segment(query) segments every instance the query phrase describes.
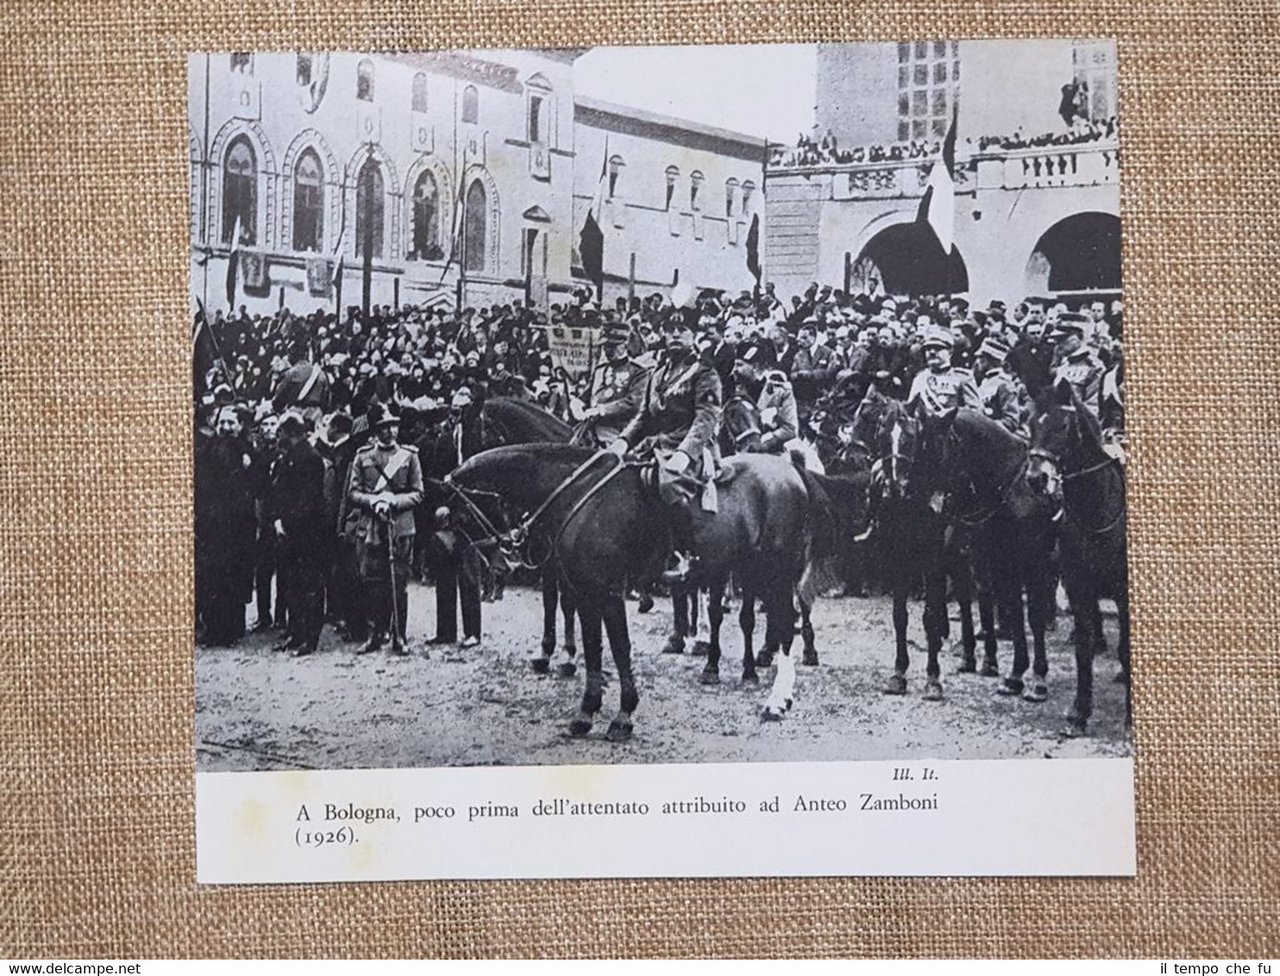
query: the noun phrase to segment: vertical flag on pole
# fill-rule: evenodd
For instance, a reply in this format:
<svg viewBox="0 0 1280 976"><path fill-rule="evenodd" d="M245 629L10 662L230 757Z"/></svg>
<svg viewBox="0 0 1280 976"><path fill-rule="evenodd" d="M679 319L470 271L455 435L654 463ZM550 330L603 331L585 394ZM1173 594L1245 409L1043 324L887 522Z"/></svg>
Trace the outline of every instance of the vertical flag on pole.
<svg viewBox="0 0 1280 976"><path fill-rule="evenodd" d="M917 222L926 223L932 228L945 254L950 254L954 240L955 208L955 153L957 113L953 108L953 118L943 144L941 158L934 163L926 184L926 189L917 214Z"/></svg>
<svg viewBox="0 0 1280 976"><path fill-rule="evenodd" d="M757 285L759 285L762 272L759 255L759 239L760 231L759 212L753 215L746 241L746 258L747 268L754 278Z"/></svg>
<svg viewBox="0 0 1280 976"><path fill-rule="evenodd" d="M602 289L603 277L603 234L600 223L607 188L608 150L606 143L600 178L597 189L580 233L579 250L583 269L588 279L595 284L598 292Z"/></svg>
<svg viewBox="0 0 1280 976"><path fill-rule="evenodd" d="M235 301L240 252L241 226L241 219L237 216L233 230L228 261L226 284L226 294L228 309L233 309Z"/></svg>

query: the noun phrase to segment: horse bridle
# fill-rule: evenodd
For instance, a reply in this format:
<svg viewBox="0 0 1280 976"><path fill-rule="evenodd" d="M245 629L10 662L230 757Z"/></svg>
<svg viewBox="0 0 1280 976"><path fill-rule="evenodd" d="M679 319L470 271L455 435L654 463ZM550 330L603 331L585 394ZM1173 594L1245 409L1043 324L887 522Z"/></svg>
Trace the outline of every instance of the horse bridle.
<svg viewBox="0 0 1280 976"><path fill-rule="evenodd" d="M1033 458L1048 462L1058 471L1062 472L1059 476L1063 483L1103 470L1114 464L1119 465L1119 459L1109 456L1100 461L1086 467L1070 472L1064 472L1060 457L1043 448L1030 448L1028 455L1028 465ZM1112 530L1127 514L1127 502L1122 500L1116 517L1102 527L1088 530L1091 535L1103 535Z"/></svg>

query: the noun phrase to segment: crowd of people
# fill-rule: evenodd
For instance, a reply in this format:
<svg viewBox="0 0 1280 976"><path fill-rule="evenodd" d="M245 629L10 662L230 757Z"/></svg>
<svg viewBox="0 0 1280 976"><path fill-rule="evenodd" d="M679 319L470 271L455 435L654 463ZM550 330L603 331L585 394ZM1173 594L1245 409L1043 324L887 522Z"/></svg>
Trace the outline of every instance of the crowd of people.
<svg viewBox="0 0 1280 976"><path fill-rule="evenodd" d="M544 312L519 301L460 311L414 307L351 309L340 319L327 311L198 315L194 381L197 637L205 645L229 645L245 636L248 606L256 605L255 629L279 631L278 647L300 656L313 652L326 623L360 651L406 651L409 581L430 582L436 595L435 643L477 644L482 636L481 609L486 584L442 479L484 445L482 406L495 396L531 400L569 425L593 427L600 447L635 446L628 421L645 406L648 377L671 374L672 333L690 336L689 361L710 378L689 406L702 422L737 396L757 408L761 429L757 449L779 451L798 441L812 445L829 470L838 472L850 444L852 416L870 389L940 410L956 404L980 409L1026 438L1033 392L1056 379L1067 381L1116 439L1123 428L1123 307L1120 301L1067 304L1037 297L975 309L959 298L872 296L815 284L784 301L771 284L742 293L705 292L679 306L660 293L598 306L586 290ZM599 362L577 376L556 365L549 329L583 328L598 336Z"/></svg>
<svg viewBox="0 0 1280 976"><path fill-rule="evenodd" d="M800 134L794 146L770 145L769 166L777 168L803 167L938 159L942 151L942 140L914 140L892 144L877 144L842 147L833 132L829 130L822 136ZM1106 140L1113 141L1118 137L1118 119L1113 116L1105 119L1075 119L1062 131L1027 135L1018 130L1011 134L979 136L976 140L968 137L961 141L960 156L965 157L995 149L1006 150L1074 146Z"/></svg>

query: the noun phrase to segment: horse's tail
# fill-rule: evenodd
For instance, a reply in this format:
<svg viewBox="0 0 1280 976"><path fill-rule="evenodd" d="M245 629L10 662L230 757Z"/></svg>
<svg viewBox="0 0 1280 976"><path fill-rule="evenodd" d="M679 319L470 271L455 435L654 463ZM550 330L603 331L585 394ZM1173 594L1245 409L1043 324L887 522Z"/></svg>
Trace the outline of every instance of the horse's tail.
<svg viewBox="0 0 1280 976"><path fill-rule="evenodd" d="M835 504L827 484L831 479L808 469L793 457L797 471L804 485L807 495L806 530L804 542L804 568L797 586L797 595L803 605L811 607L825 575L825 565L837 552L836 542L838 527L838 516Z"/></svg>

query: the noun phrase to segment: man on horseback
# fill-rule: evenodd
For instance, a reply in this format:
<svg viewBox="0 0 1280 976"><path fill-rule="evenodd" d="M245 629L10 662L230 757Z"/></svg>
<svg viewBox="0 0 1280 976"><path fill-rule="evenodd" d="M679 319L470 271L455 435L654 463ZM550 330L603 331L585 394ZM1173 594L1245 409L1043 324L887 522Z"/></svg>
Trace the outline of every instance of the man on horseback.
<svg viewBox="0 0 1280 976"><path fill-rule="evenodd" d="M1080 400L1097 419L1100 413L1100 395L1105 369L1091 348L1084 341L1084 336L1089 320L1084 314L1067 312L1059 316L1052 335L1056 344L1057 362L1054 378L1055 383L1064 382L1072 388Z"/></svg>
<svg viewBox="0 0 1280 976"><path fill-rule="evenodd" d="M971 371L951 365L954 339L950 331L934 327L925 334L921 347L927 366L914 377L907 400L908 404L918 400L928 413L938 415L956 407L967 407L981 411L982 405Z"/></svg>
<svg viewBox="0 0 1280 976"><path fill-rule="evenodd" d="M1029 431L1025 422L1020 396L1014 380L1005 369L1005 363L1010 351L1008 344L998 336L990 335L979 345L974 363L979 395L985 414L1025 441L1029 441Z"/></svg>
<svg viewBox="0 0 1280 976"><path fill-rule="evenodd" d="M685 582L695 566L693 547L694 514L689 505L696 503L715 469L715 437L722 404L720 379L713 368L698 357L694 344L694 336L681 310L671 310L664 324L666 355L648 378L641 408L608 449L620 456L632 451L641 457L657 459L658 494L668 510L673 541L673 561L662 577L670 582Z"/></svg>
<svg viewBox="0 0 1280 976"><path fill-rule="evenodd" d="M650 371L629 355L628 346L631 336L631 328L618 322L604 325L601 336L602 362L592 371L588 405L582 417L593 444L607 446L615 441L622 429L639 411L644 401L646 387Z"/></svg>

